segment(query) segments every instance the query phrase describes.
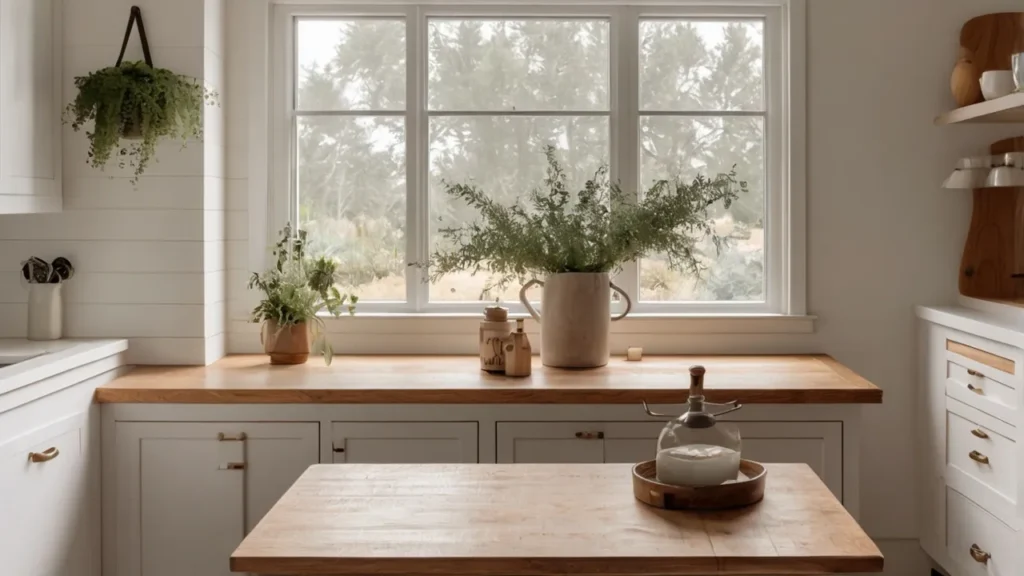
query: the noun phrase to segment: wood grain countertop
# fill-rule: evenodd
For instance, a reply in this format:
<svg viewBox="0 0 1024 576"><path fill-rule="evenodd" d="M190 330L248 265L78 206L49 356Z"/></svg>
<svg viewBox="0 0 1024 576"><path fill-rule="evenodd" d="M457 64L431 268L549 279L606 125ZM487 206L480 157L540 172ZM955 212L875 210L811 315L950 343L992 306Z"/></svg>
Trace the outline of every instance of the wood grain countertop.
<svg viewBox="0 0 1024 576"><path fill-rule="evenodd" d="M882 390L831 358L823 355L732 356L673 356L647 357L636 363L614 356L606 367L590 370L566 370L543 367L535 357L532 376L521 380L482 372L475 356L336 356L329 368L318 358L299 366L270 366L266 355L229 356L207 367L140 367L125 376L96 390L99 403L364 403L413 403L468 404L508 403L597 404L672 403L685 402L689 385L688 366L699 363L706 367L705 385L708 401L723 402L738 399L744 403L804 404L809 403L881 403Z"/></svg>
<svg viewBox="0 0 1024 576"><path fill-rule="evenodd" d="M669 511L647 506L632 497L631 464L519 464L351 465L314 465L303 474L231 555L230 568L235 572L283 575L504 576L645 576L866 573L883 571L883 558L880 551L810 468L803 464L769 464L764 501L746 508L714 512Z"/></svg>

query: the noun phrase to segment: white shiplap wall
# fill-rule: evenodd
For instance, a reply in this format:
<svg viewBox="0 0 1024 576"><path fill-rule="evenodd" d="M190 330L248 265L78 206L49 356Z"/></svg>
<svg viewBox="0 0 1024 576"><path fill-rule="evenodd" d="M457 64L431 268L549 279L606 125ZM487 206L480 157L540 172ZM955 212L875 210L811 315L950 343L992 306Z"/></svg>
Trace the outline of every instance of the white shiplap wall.
<svg viewBox="0 0 1024 576"><path fill-rule="evenodd" d="M157 158L135 187L130 182L130 172L111 166L101 172L86 164L87 139L66 126L63 135L64 213L0 216L0 338L25 336L27 294L17 278L18 263L32 254L48 259L65 255L75 264L78 275L65 286L65 336L70 337L129 337L131 362L157 364L205 364L223 355L225 338L226 280L225 109L214 107L206 109L204 142L192 142L184 150L179 142L160 143ZM64 102L75 97L74 77L115 63L131 5L141 7L156 65L204 80L213 89L224 92L224 0L76 0L64 3ZM142 59L138 35L134 32L126 59Z"/></svg>

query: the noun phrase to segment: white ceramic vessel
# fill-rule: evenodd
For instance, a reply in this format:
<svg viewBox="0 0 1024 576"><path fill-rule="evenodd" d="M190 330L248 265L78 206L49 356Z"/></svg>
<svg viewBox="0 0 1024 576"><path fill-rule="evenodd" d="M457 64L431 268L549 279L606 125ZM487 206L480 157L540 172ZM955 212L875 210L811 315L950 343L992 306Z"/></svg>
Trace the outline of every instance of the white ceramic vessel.
<svg viewBox="0 0 1024 576"><path fill-rule="evenodd" d="M992 100L1006 96L1014 92L1016 88L1014 82L1014 73L1009 70L993 70L984 72L981 78L981 86L983 95L986 100Z"/></svg>
<svg viewBox="0 0 1024 576"><path fill-rule="evenodd" d="M559 273L547 277L545 281L531 280L520 290L520 299L533 318L539 322L541 327L541 357L543 365L561 368L594 368L606 365L609 357L609 338L610 322L624 318L632 308L631 300L625 292L610 282L609 273ZM534 285L543 285L541 309L543 315L539 314L530 303L525 292ZM626 302L626 310L615 318L611 317L611 290L618 292Z"/></svg>
<svg viewBox="0 0 1024 576"><path fill-rule="evenodd" d="M1012 55L1012 71L1014 79L1014 83L1017 91L1024 91L1024 52Z"/></svg>
<svg viewBox="0 0 1024 576"><path fill-rule="evenodd" d="M28 339L40 341L57 340L62 337L62 283L47 283L43 284L31 283L29 287L28 318Z"/></svg>

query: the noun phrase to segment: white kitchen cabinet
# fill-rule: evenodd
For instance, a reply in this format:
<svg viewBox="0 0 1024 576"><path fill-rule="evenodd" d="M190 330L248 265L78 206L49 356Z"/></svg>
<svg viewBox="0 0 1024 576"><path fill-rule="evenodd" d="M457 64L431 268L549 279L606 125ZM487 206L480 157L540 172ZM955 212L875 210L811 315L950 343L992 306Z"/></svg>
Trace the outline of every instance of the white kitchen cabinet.
<svg viewBox="0 0 1024 576"><path fill-rule="evenodd" d="M106 480L115 482L118 499L116 511L116 571L104 572L121 576L229 576L228 556L247 533L308 466L319 462L319 423L273 423L205 422L201 423L129 422L116 425L116 478Z"/></svg>
<svg viewBox="0 0 1024 576"><path fill-rule="evenodd" d="M21 576L81 576L97 574L99 555L94 536L99 523L91 524L97 518L92 511L97 487L90 477L89 455L88 413L81 413L39 428L0 445L0 569L0 573Z"/></svg>
<svg viewBox="0 0 1024 576"><path fill-rule="evenodd" d="M658 436L665 424L657 422L498 422L497 427L497 461L513 463L609 462L633 463L654 458ZM843 497L842 440L842 422L757 422L742 421L728 423L738 426L743 440L743 457L766 463L807 463L839 498Z"/></svg>
<svg viewBox="0 0 1024 576"><path fill-rule="evenodd" d="M1024 334L1010 312L996 314L965 308L919 308L917 315L924 320L920 325L919 406L920 488L919 519L921 546L932 559L955 576L1000 576L1020 573L1022 531L1024 527L1024 448L1020 440L1021 410L1024 401Z"/></svg>
<svg viewBox="0 0 1024 576"><path fill-rule="evenodd" d="M0 0L0 214L49 212L60 211L62 207L61 164L62 61L62 0Z"/></svg>
<svg viewBox="0 0 1024 576"><path fill-rule="evenodd" d="M478 426L476 422L333 422L332 427L332 449L333 463L478 463Z"/></svg>

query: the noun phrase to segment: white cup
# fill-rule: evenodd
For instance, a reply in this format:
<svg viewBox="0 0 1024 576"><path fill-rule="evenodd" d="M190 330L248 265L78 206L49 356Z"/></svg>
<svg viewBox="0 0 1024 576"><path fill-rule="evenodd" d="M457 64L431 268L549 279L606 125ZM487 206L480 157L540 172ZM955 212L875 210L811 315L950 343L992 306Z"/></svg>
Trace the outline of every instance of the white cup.
<svg viewBox="0 0 1024 576"><path fill-rule="evenodd" d="M1012 70L1014 78L1014 81L1017 91L1024 91L1024 52L1012 55Z"/></svg>
<svg viewBox="0 0 1024 576"><path fill-rule="evenodd" d="M993 70L984 72L981 78L981 86L983 95L987 101L1007 96L1015 91L1014 78L1014 73L1010 70Z"/></svg>

